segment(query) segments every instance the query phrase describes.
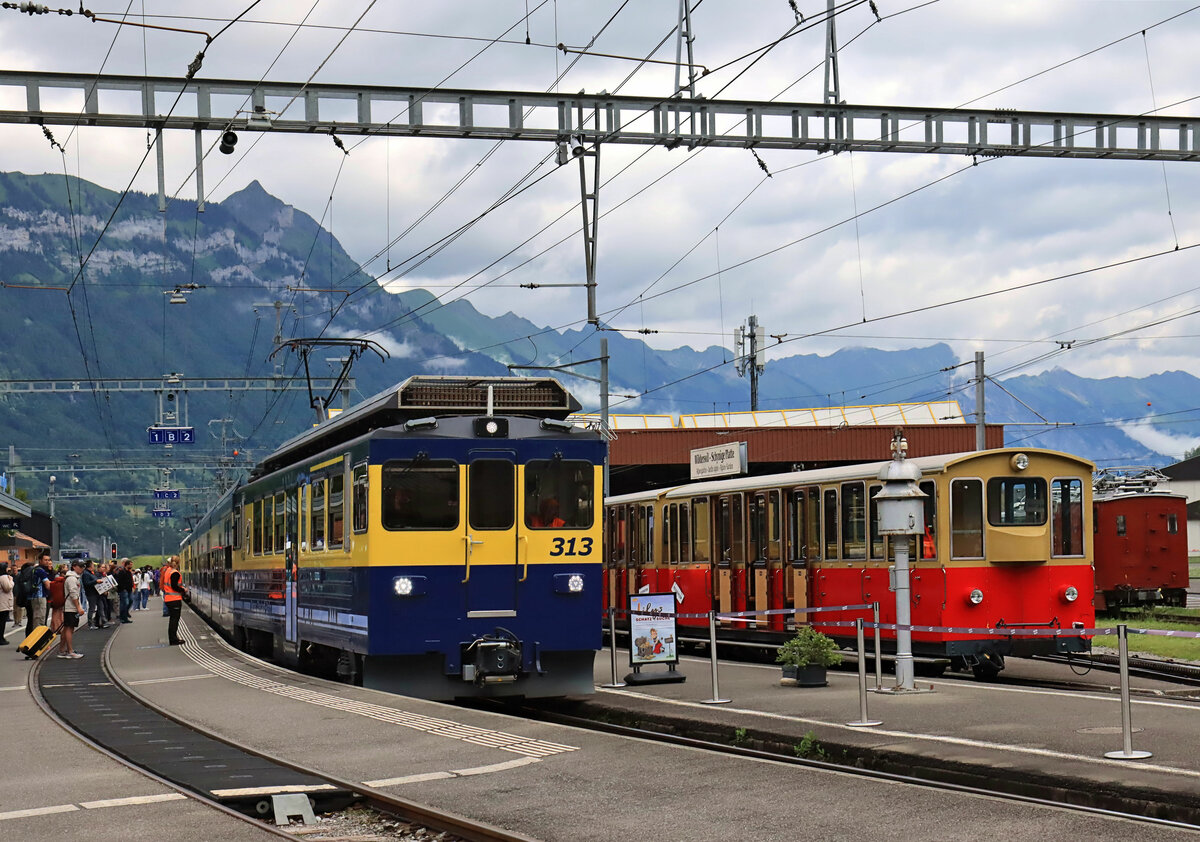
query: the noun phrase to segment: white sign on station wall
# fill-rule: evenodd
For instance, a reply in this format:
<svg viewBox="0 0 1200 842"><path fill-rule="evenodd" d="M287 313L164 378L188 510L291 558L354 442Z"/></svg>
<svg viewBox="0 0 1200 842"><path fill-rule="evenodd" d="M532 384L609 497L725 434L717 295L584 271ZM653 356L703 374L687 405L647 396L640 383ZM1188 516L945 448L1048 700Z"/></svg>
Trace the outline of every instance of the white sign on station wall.
<svg viewBox="0 0 1200 842"><path fill-rule="evenodd" d="M696 480L743 474L747 472L747 442L735 442L710 447L690 450L690 479Z"/></svg>

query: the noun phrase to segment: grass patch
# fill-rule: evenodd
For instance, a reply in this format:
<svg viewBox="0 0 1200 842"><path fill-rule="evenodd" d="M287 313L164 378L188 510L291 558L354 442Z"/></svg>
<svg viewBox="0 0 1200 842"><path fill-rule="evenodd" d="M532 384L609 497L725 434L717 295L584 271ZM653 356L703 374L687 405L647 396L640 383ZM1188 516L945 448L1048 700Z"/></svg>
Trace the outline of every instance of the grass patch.
<svg viewBox="0 0 1200 842"><path fill-rule="evenodd" d="M1200 662L1200 639L1167 637L1130 633L1127 638L1130 654L1140 654L1155 658L1194 661ZM1131 629L1155 629L1200 632L1200 625L1173 622L1156 619L1152 612L1138 615L1128 615L1122 618L1097 618L1097 627L1106 627L1123 622ZM1118 638L1114 635L1095 636L1092 642L1094 650L1110 649L1115 653L1118 648Z"/></svg>

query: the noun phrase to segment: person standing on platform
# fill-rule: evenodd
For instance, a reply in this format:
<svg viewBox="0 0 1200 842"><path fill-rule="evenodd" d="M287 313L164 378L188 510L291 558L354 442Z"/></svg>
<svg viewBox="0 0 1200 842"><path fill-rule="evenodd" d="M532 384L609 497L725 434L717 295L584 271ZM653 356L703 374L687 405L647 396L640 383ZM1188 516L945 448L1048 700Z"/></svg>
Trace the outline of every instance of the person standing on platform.
<svg viewBox="0 0 1200 842"><path fill-rule="evenodd" d="M51 553L47 549L39 555L38 563L32 570L32 583L30 587L27 610L26 629L26 636L30 635L38 625L44 624L47 610L47 592L44 585L51 575Z"/></svg>
<svg viewBox="0 0 1200 842"><path fill-rule="evenodd" d="M93 564L92 560L85 560L80 576L82 589L86 598L87 615L89 628L101 628L103 624L103 616L101 606L101 597L96 588L97 577L93 569Z"/></svg>
<svg viewBox="0 0 1200 842"><path fill-rule="evenodd" d="M13 592L15 584L13 578L9 575L7 562L0 562L0 645L7 645L8 641L4 636L8 620L13 604Z"/></svg>
<svg viewBox="0 0 1200 842"><path fill-rule="evenodd" d="M137 587L135 594L135 610L145 610L147 607L151 589L153 582L153 578L149 567L144 567L137 572L135 576Z"/></svg>
<svg viewBox="0 0 1200 842"><path fill-rule="evenodd" d="M117 583L119 606L119 618L121 623L131 623L130 610L133 598L134 584L134 579L131 567L131 561L127 558L123 558L114 573Z"/></svg>
<svg viewBox="0 0 1200 842"><path fill-rule="evenodd" d="M178 637L178 629L184 597L187 593L187 589L183 587L181 574L177 568L179 560L178 556L172 556L161 569L160 584L163 595L164 605L169 615L168 632L168 639L169 645L180 645L184 642Z"/></svg>
<svg viewBox="0 0 1200 842"><path fill-rule="evenodd" d="M82 654L75 652L73 648L74 629L78 626L79 618L83 613L83 607L81 601L81 583L80 574L84 564L81 559L74 559L65 580L65 591L66 603L63 609L61 629L62 637L62 643L58 657L72 659L83 658Z"/></svg>
<svg viewBox="0 0 1200 842"><path fill-rule="evenodd" d="M25 584L22 580L22 574L26 574L32 567L32 562L25 562L18 570L14 564L12 571L14 582L14 605L12 617L14 629L23 626L24 615L27 608L29 595Z"/></svg>

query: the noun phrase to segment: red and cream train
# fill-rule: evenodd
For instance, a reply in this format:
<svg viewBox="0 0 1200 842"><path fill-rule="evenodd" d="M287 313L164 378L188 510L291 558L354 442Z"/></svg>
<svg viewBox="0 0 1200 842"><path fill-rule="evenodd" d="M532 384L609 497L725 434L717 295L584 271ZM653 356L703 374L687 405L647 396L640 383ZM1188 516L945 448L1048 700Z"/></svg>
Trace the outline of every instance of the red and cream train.
<svg viewBox="0 0 1200 842"><path fill-rule="evenodd" d="M880 603L882 622L895 622L895 601L890 580L891 553L887 538L878 534L875 498L883 462L702 482L606 499L606 604L621 607L640 589L681 594L680 613L698 614ZM1000 450L911 458L922 473L920 487L926 493L924 533L910 538L912 625L953 628L1093 628L1092 463L1054 450ZM980 677L992 677L1003 668L1005 656L1087 651L1091 643L1081 636L993 637L969 632L914 632L913 653L970 668ZM756 617L749 622L722 622L722 638L768 644L780 642L805 615L787 613ZM851 635L845 627L822 627L822 621L870 618L869 612L810 614L816 627L848 642ZM680 631L708 625L706 619L680 618ZM894 632L884 631L884 646L894 648Z"/></svg>

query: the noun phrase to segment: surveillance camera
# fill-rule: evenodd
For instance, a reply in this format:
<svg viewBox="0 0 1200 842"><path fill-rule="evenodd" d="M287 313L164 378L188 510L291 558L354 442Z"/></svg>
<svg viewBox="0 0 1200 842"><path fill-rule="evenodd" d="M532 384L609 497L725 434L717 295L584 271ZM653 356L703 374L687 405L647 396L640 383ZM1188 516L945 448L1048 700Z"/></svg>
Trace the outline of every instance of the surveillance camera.
<svg viewBox="0 0 1200 842"><path fill-rule="evenodd" d="M585 154L584 141L584 136L581 134L575 134L570 136L568 144L572 157L577 158Z"/></svg>

